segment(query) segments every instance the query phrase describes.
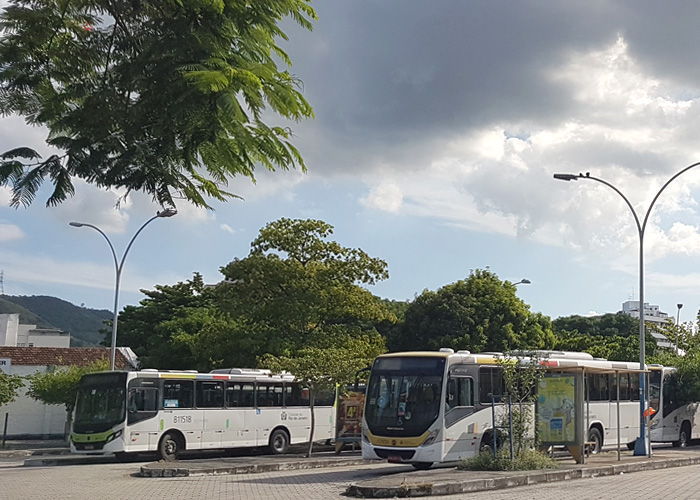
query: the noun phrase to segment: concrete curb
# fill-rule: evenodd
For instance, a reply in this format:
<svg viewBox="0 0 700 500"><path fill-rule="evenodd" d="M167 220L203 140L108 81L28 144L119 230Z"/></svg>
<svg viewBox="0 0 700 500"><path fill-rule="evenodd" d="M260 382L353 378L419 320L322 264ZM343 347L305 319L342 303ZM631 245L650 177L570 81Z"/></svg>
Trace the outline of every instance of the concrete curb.
<svg viewBox="0 0 700 500"><path fill-rule="evenodd" d="M336 467L342 467L356 465L363 465L368 462L360 458L336 459L331 460L325 459L298 459L273 463L222 464L215 466L201 466L196 463L178 462L171 463L161 462L154 464L148 464L140 468L140 477L184 477L204 475L224 475L257 473L290 470L297 470Z"/></svg>
<svg viewBox="0 0 700 500"><path fill-rule="evenodd" d="M460 481L460 480L431 483L426 481L413 483L404 482L396 486L364 486L360 484L353 484L346 489L346 495L363 498L397 498L456 494L509 488L513 487L575 479L609 476L642 471L694 465L700 464L700 456L672 458L663 460L649 460L623 464L581 467L542 471L527 471L517 472L499 477L482 478Z"/></svg>

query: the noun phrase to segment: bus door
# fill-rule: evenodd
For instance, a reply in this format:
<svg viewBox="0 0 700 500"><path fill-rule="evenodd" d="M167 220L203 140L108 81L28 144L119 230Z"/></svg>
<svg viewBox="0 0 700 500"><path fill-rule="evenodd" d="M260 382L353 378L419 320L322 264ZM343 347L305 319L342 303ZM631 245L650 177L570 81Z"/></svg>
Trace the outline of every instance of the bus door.
<svg viewBox="0 0 700 500"><path fill-rule="evenodd" d="M133 379L129 385L127 404L127 427L124 432L129 433L123 437L129 451L148 451L153 449L157 446L160 433L158 429L159 392L155 380L143 379Z"/></svg>
<svg viewBox="0 0 700 500"><path fill-rule="evenodd" d="M474 381L472 377L453 373L448 377L445 401L445 460L450 461L474 455L478 450L479 442L477 425L468 417L474 413Z"/></svg>
<svg viewBox="0 0 700 500"><path fill-rule="evenodd" d="M256 438L254 430L254 386L252 382L228 382L226 385L226 408L225 415L226 415L222 440L223 447L251 447L256 445Z"/></svg>
<svg viewBox="0 0 700 500"><path fill-rule="evenodd" d="M212 448L218 448L222 447L223 437L226 421L226 413L224 410L224 381L196 381L196 405L198 410L202 410L203 424L201 446L203 449Z"/></svg>

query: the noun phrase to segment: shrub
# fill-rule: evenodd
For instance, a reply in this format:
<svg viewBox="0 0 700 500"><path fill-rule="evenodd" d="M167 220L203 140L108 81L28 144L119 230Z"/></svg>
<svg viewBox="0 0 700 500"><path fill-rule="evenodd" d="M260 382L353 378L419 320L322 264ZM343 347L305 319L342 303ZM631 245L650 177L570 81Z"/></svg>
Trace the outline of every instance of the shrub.
<svg viewBox="0 0 700 500"><path fill-rule="evenodd" d="M500 449L496 458L491 450L484 450L474 457L462 460L458 467L461 470L494 471L537 470L544 469L554 469L559 467L558 463L546 454L540 451L529 449L524 449L516 453L511 461L510 451L506 449Z"/></svg>

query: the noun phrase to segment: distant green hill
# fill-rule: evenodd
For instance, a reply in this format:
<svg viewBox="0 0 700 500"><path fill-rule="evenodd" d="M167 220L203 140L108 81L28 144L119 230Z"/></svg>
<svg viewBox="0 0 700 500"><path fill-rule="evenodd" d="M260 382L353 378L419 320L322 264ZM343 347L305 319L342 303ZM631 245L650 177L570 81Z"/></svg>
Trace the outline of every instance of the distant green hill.
<svg viewBox="0 0 700 500"><path fill-rule="evenodd" d="M57 328L70 333L71 337L71 346L77 347L98 346L105 336L100 333L100 329L108 329L103 321L112 319L112 312L105 310L98 310L79 307L61 299L48 296L17 296L1 295L0 300L0 314L7 313L20 313L20 323L27 324L35 324L40 328Z"/></svg>

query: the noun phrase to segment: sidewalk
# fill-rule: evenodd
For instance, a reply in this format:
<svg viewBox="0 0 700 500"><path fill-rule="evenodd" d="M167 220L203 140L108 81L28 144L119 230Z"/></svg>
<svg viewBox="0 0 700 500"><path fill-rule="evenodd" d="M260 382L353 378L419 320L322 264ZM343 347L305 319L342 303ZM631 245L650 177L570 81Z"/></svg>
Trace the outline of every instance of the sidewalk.
<svg viewBox="0 0 700 500"><path fill-rule="evenodd" d="M3 446L0 441L0 459L5 458L14 458L29 457L35 455L65 455L70 453L69 444L64 440L7 440Z"/></svg>
<svg viewBox="0 0 700 500"><path fill-rule="evenodd" d="M560 468L551 470L494 472L482 471L462 471L455 468L436 468L425 471L412 471L393 474L351 485L346 492L348 496L364 498L381 498L410 497L455 494L500 489L542 483L584 478L618 475L647 470L651 470L700 464L700 448L681 449L663 448L655 451L652 457L642 456L633 456L632 452L626 451L621 454L621 460L617 461L617 452L607 452L594 455L588 458L585 464L576 464L572 458L560 458Z"/></svg>
<svg viewBox="0 0 700 500"><path fill-rule="evenodd" d="M495 472L481 471L462 471L449 466L434 467L426 471L418 471L407 465L386 465L397 470L377 478L352 484L347 489L346 495L364 498L382 498L444 495L501 489L526 485L575 479L625 474L634 472L700 464L700 447L681 448L661 447L654 450L652 457L635 456L629 451L622 452L619 462L616 452L606 452L588 457L585 465L577 464L568 456L559 458L560 468L552 470ZM309 459L299 452L283 455L268 455L250 450L239 450L237 457L203 452L190 454L185 459L173 462L152 462L133 465L142 477L179 477L205 475L236 474L335 467L360 467L368 463L362 459L359 451L345 451L338 455L320 446ZM70 465L115 462L117 458L110 456L70 455L67 447L63 441L7 441L5 449L0 449L0 458L25 458L24 466Z"/></svg>

